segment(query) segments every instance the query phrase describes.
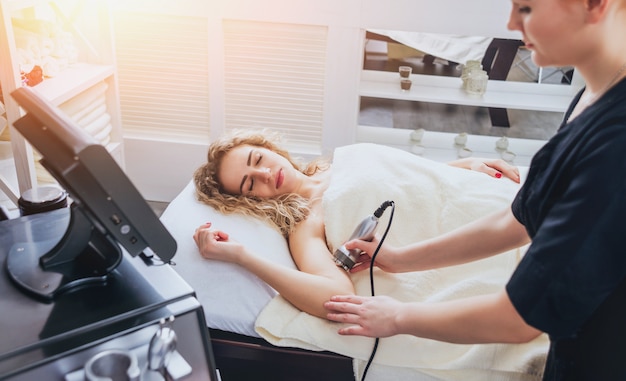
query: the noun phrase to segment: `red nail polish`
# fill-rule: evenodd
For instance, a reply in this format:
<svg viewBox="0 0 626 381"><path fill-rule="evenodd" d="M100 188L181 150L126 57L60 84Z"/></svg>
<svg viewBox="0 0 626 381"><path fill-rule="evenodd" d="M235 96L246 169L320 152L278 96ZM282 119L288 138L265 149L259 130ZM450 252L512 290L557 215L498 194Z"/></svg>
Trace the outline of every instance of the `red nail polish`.
<svg viewBox="0 0 626 381"><path fill-rule="evenodd" d="M498 171L495 175L496 178L501 178L502 174L499 172Z"/></svg>

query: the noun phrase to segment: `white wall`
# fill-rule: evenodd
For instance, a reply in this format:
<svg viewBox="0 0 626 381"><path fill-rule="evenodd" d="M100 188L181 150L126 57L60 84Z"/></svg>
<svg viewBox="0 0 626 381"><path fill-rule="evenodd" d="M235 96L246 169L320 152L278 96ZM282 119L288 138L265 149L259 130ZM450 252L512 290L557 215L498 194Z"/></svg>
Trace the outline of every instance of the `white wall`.
<svg viewBox="0 0 626 381"><path fill-rule="evenodd" d="M203 143L195 144L187 142L163 141L152 139L137 139L129 137L125 139L125 155L126 171L133 182L139 189L145 199L156 201L171 201L184 187L191 180L194 170L206 161L207 144Z"/></svg>

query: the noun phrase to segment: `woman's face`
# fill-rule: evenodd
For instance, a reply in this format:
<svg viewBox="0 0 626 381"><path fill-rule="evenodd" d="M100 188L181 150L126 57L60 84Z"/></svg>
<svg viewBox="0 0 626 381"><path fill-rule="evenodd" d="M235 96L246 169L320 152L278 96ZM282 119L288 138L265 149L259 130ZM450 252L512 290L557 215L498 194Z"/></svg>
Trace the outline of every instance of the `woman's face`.
<svg viewBox="0 0 626 381"><path fill-rule="evenodd" d="M252 196L263 198L269 198L289 193L297 193L300 172L294 168L286 158L272 151L262 147L247 145L241 145L224 154L218 173L218 180L228 194Z"/></svg>
<svg viewBox="0 0 626 381"><path fill-rule="evenodd" d="M512 0L512 8L508 24L508 29L520 31L526 47L532 51L532 60L539 66L564 66L571 65L579 60L577 56L580 49L576 49L581 41L585 18L584 5L581 0Z"/></svg>

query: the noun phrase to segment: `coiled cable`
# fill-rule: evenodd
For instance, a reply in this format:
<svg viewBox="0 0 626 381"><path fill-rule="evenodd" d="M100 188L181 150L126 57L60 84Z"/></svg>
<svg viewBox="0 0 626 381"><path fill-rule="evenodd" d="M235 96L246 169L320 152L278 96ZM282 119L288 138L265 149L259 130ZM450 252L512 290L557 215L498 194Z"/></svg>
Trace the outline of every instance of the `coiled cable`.
<svg viewBox="0 0 626 381"><path fill-rule="evenodd" d="M371 257L369 271L370 283L371 297L375 296L375 292L373 270L376 257L390 229L392 223L393 217L395 210L395 203L392 201L385 201L376 211L374 214L377 218L380 218L386 209L390 206L392 207L389 221L381 239L376 249ZM377 350L380 338L375 338L375 339L373 348L364 370L364 371L360 381L364 381L370 366L373 360Z"/></svg>

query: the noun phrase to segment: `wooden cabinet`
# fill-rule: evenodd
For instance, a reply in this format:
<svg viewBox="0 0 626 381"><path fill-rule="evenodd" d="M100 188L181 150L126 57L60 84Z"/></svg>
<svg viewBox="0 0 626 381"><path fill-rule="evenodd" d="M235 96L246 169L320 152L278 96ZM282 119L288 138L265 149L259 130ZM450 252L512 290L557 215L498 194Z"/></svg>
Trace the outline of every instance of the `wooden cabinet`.
<svg viewBox="0 0 626 381"><path fill-rule="evenodd" d="M10 144L15 172L2 174L3 190L12 189L16 194L8 197L14 199L20 193L41 183L53 182L52 177L37 163L38 155L11 125L22 116L23 112L9 94L19 86L30 86L63 111L82 128L105 146L122 167L124 163L120 116L119 95L109 5L107 0L58 0L54 1L34 0L0 0L0 83L8 127L0 136L0 150Z"/></svg>

